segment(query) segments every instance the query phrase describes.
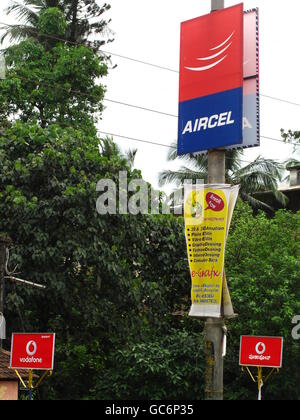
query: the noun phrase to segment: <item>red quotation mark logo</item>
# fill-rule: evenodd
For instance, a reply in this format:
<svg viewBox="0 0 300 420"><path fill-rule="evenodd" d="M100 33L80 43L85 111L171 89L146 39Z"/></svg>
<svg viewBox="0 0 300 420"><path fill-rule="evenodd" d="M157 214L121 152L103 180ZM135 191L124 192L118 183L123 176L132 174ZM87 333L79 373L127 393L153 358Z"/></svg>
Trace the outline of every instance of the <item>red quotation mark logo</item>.
<svg viewBox="0 0 300 420"><path fill-rule="evenodd" d="M223 210L225 206L223 199L221 197L214 193L209 193L206 195L206 199L208 206L205 210L209 210L209 209L216 212L219 212Z"/></svg>
<svg viewBox="0 0 300 420"><path fill-rule="evenodd" d="M264 343L260 342L256 345L255 349L257 354L259 355L263 355L266 351L266 345Z"/></svg>
<svg viewBox="0 0 300 420"><path fill-rule="evenodd" d="M37 350L37 345L35 341L32 340L28 342L26 347L26 351L29 357L30 356L34 356L36 354Z"/></svg>

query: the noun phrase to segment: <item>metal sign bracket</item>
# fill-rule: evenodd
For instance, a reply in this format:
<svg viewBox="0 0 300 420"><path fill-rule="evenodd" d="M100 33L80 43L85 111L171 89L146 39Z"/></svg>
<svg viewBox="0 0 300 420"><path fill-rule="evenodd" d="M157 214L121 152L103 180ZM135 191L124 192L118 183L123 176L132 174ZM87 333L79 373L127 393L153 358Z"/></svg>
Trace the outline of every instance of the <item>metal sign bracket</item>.
<svg viewBox="0 0 300 420"><path fill-rule="evenodd" d="M246 369L252 381L258 385L258 390L259 394L258 395L258 399L261 400L261 391L264 384L272 377L274 373L279 373L279 368L272 368L270 372L264 377L263 374L263 367L259 366L257 366L258 372L257 371L257 376L256 378L247 365L246 368ZM242 369L242 373L244 370L244 366Z"/></svg>
<svg viewBox="0 0 300 420"><path fill-rule="evenodd" d="M37 389L41 384L47 377L47 376L51 377L53 373L53 371L51 370L46 370L43 374L39 379L35 385L33 383L33 371L31 370L28 371L28 381L27 386L17 369L14 369L14 370L24 389L29 391L29 399L33 398L32 397L32 391Z"/></svg>

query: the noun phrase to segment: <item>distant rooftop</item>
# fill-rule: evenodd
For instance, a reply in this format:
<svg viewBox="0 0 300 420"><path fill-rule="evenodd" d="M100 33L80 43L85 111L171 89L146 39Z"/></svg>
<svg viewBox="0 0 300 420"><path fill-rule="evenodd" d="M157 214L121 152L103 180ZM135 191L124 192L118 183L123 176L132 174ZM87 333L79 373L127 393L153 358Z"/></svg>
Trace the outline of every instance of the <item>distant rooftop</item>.
<svg viewBox="0 0 300 420"><path fill-rule="evenodd" d="M300 170L300 162L299 164L289 166L288 165L287 170L291 171L289 170Z"/></svg>
<svg viewBox="0 0 300 420"><path fill-rule="evenodd" d="M18 380L18 378L14 370L9 368L10 362L10 352L0 349L0 381L3 380ZM22 378L27 379L28 377L28 372L24 370L18 370L19 373Z"/></svg>
<svg viewBox="0 0 300 420"><path fill-rule="evenodd" d="M287 168L287 169L290 173L290 189L296 187L300 187L300 164L295 164L297 165L292 165L288 167Z"/></svg>

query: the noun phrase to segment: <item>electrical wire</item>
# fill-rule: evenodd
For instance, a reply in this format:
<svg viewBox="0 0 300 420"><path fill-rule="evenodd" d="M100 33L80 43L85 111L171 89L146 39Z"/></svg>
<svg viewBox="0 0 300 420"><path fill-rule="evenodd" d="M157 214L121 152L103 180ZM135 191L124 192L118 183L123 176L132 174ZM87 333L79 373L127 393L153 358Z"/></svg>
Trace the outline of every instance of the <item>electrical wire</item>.
<svg viewBox="0 0 300 420"><path fill-rule="evenodd" d="M110 99L106 98L104 98L104 102L105 101L121 105L138 109L154 113L175 118L178 118L178 115L173 114L157 110L144 107L136 105L123 102Z"/></svg>
<svg viewBox="0 0 300 420"><path fill-rule="evenodd" d="M101 130L98 130L98 133L101 134L108 136L121 138L137 142L139 142L152 145L163 147L170 149L171 148L175 149L177 148L171 145L167 145L162 143L150 141L151 140L145 140L137 138L131 137L113 133L106 132Z"/></svg>
<svg viewBox="0 0 300 420"><path fill-rule="evenodd" d="M179 71L174 69L145 61L131 57L123 55L109 51L101 50L99 54L106 54L120 58L130 61L149 66L159 69L179 74ZM90 48L85 42L72 41L59 37L53 35L40 33L37 29L31 28L32 31L38 34L43 37L59 41L72 45L77 46L84 46ZM260 94L261 97L263 97L292 105L296 106L300 106L300 103L293 102L288 100L275 97L263 94ZM21 25L16 25L8 24L0 21L0 25L3 25L7 27L16 28L21 28L27 26Z"/></svg>
<svg viewBox="0 0 300 420"><path fill-rule="evenodd" d="M154 113L175 118L179 119L177 115L165 112L136 105L107 98L105 98L102 100L109 102L124 106L125 106L137 109ZM95 99L91 94L85 93L80 91L69 89L59 86L60 89L67 92L68 94L73 93L77 95L86 99ZM285 145L300 146L300 144L292 142L286 142L282 140L266 136L259 136L262 138L273 141L279 142ZM38 84L46 87L53 88L53 82L49 83L38 81ZM18 77L26 81L33 82L37 80L22 76L18 74Z"/></svg>
<svg viewBox="0 0 300 420"><path fill-rule="evenodd" d="M122 135L114 133L107 132L100 130L96 131L101 135L102 134L108 136L120 138L133 141L142 143L149 144L161 147L165 147L165 148L177 150L177 147L172 145L167 145L159 142L155 142L143 139L127 136ZM251 164L255 163L255 161L249 161L240 159L238 160L242 163ZM235 160L235 158L231 158L227 156L226 155L226 160Z"/></svg>
<svg viewBox="0 0 300 420"><path fill-rule="evenodd" d="M178 118L178 115L173 114L157 110L123 102L107 98L104 98L104 101L113 103L137 109L154 113L175 118ZM144 61L139 60L129 57L118 54L113 53L106 51L101 51L102 53L107 54L114 55L118 57L126 59L154 67L160 68L160 69L172 71L178 73L178 71L151 63ZM74 45L78 45L82 46L87 44L66 40L65 39L47 34L40 34L43 36L60 41ZM264 136L260 137L269 140L279 142L286 145L300 146L298 143L289 142L285 142L282 140L270 137ZM66 91L69 93L73 93L79 96L87 98L92 98L92 96L79 91L66 89L60 86L61 89ZM300 106L300 104L295 103L281 99L265 95L259 95L264 96L270 99L276 100L294 105ZM169 147L169 146L159 143L148 141L142 141L145 143L159 145L163 147ZM23 25L11 25L0 22L0 24L4 25L8 27L23 27ZM53 84L47 84L39 81L38 83L52 88ZM34 81L34 79L29 79L19 75L17 76L27 81ZM126 138L126 136L114 135L117 137ZM127 138L133 141L138 141L137 139L131 138ZM31 29L37 33L40 32L34 28ZM107 134L111 136L111 133Z"/></svg>
<svg viewBox="0 0 300 420"><path fill-rule="evenodd" d="M120 138L141 143L152 145L159 147L163 147L168 149L172 149L176 150L177 148L176 146L164 144L165 143L156 142L148 140L123 135L104 131L102 130L97 130L97 132L100 136L102 135ZM255 161L249 161L240 159L238 160L242 163L251 164L255 163ZM6 136L4 136L0 131L0 137L4 138L5 140L10 141L10 139ZM226 155L226 160L235 160L235 158L231 158L227 156Z"/></svg>

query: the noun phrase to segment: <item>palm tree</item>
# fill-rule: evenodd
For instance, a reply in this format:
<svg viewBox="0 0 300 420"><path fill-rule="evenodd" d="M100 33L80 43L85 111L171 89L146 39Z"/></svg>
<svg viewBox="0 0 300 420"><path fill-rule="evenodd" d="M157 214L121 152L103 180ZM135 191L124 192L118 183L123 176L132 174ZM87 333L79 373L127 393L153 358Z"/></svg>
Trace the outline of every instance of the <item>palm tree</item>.
<svg viewBox="0 0 300 420"><path fill-rule="evenodd" d="M278 191L278 184L282 179L284 167L276 161L259 156L252 162L243 167L243 152L240 150L228 150L226 153L225 170L226 183L233 185L240 185L240 198L248 203L255 209L273 210L270 206L255 197L254 193L261 192L271 191L282 205L286 205L288 199L284 194ZM176 171L166 170L159 174L159 183L161 187L174 182L177 186L182 188L185 180L192 180L195 182L201 179L204 183L208 183L208 155L190 155L178 156L177 151L176 144L172 144L168 156L169 161L181 160L186 164Z"/></svg>
<svg viewBox="0 0 300 420"><path fill-rule="evenodd" d="M74 43L80 42L88 45L98 51L100 47L107 42L114 41L108 37L113 33L107 27L108 22L102 18L102 14L106 11L110 9L110 5L106 3L100 7L95 0L11 0L11 4L6 10L7 14L12 14L23 23L19 25L6 25L0 29L5 31L4 35L0 38L1 44L7 37L12 41L18 42L29 37L35 38L39 40L39 33L37 26L40 14L45 10L49 8L56 7L62 11L66 19L68 25L64 39L69 42ZM98 35L100 34L103 38L102 40L88 41L87 39L91 34ZM92 18L94 23L89 23Z"/></svg>
<svg viewBox="0 0 300 420"><path fill-rule="evenodd" d="M120 148L114 141L112 137L107 137L103 138L99 138L99 150L102 156L104 156L108 158L108 159L112 159L113 157L118 156L126 161L129 170L133 170L135 161L136 155L138 151L137 149L130 149L123 153L122 152Z"/></svg>
<svg viewBox="0 0 300 420"><path fill-rule="evenodd" d="M50 7L59 7L61 2L60 0L24 0L20 2L16 0L11 0L11 5L7 7L6 12L8 14L14 14L17 19L23 21L25 24L15 25L7 25L0 28L2 30L6 31L1 38L1 44L7 37L11 41L18 42L22 40L30 37L37 38L38 34L37 27L39 17L42 11Z"/></svg>

